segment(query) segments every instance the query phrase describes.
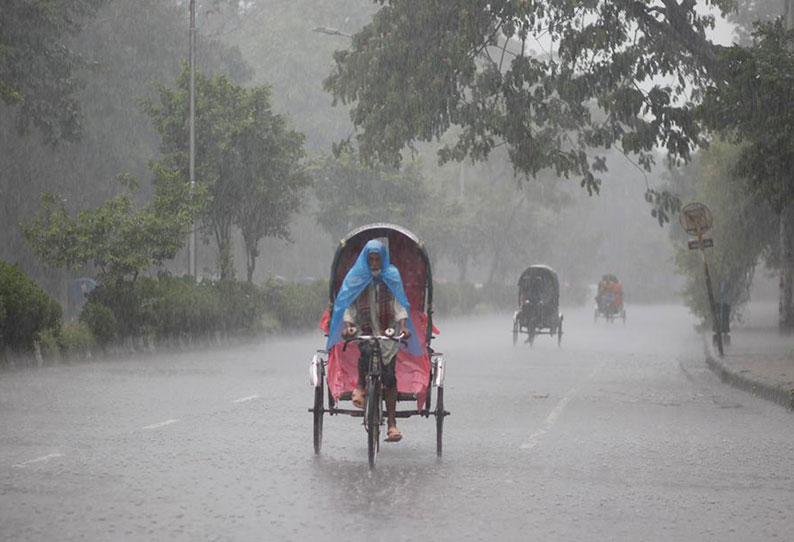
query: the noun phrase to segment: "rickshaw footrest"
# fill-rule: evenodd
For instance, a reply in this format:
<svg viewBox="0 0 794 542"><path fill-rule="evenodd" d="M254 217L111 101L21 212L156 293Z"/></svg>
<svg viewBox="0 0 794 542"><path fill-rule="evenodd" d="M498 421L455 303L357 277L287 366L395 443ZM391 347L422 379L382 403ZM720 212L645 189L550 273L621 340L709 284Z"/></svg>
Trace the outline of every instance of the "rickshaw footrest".
<svg viewBox="0 0 794 542"><path fill-rule="evenodd" d="M364 410L355 409L357 410L349 409L339 409L333 408L335 409L325 410L331 415L342 414L346 414L355 417L364 417Z"/></svg>
<svg viewBox="0 0 794 542"><path fill-rule="evenodd" d="M407 418L412 416L421 414L421 411L417 410L405 410L401 411L396 411L395 413L395 417L400 418Z"/></svg>

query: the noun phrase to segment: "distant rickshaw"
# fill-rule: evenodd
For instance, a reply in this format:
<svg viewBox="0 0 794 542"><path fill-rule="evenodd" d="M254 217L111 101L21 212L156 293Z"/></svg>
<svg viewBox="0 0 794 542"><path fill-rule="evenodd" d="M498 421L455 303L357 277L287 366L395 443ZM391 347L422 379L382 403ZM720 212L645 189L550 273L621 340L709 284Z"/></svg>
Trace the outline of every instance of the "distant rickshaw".
<svg viewBox="0 0 794 542"><path fill-rule="evenodd" d="M596 303L596 307L594 313L594 321L597 321L599 317L603 317L606 321L611 322L616 318L620 317L625 325L626 318L626 311L623 302L623 291L622 284L614 274L604 274L598 286L597 294L595 299Z"/></svg>
<svg viewBox="0 0 794 542"><path fill-rule="evenodd" d="M526 269L519 278L518 285L518 310L515 311L513 319L513 343L516 344L519 334L523 333L527 335L527 342L532 346L537 335L545 334L557 337L558 347L561 343L563 331L563 315L559 313L559 283L556 272L550 267L545 265L533 265Z"/></svg>

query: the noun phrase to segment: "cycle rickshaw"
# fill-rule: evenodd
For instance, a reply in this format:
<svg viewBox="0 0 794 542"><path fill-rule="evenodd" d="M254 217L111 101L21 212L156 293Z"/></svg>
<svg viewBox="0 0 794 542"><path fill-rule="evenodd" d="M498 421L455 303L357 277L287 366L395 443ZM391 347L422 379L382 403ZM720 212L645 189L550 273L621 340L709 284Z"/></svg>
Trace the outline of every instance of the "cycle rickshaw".
<svg viewBox="0 0 794 542"><path fill-rule="evenodd" d="M616 317L620 317L625 325L626 319L626 311L623 302L623 295L622 284L614 274L604 274L598 286L598 290L596 298L596 305L594 313L594 321L597 321L599 317L603 317L607 322L613 322Z"/></svg>
<svg viewBox="0 0 794 542"><path fill-rule="evenodd" d="M391 262L399 270L410 307L410 317L422 346L420 355L414 355L404 349L400 350L394 360L397 380L397 403L414 403L414 408L397 408L396 418L406 418L414 416L434 417L436 425L436 455L441 458L444 417L450 414L444 408L444 390L445 362L442 354L432 350L431 341L438 332L432 323L432 276L428 255L423 243L407 229L391 224L370 224L354 230L345 236L338 245L330 270L329 306L332 307L343 281L365 244L370 240L378 239L387 245ZM400 339L392 336L360 336L356 339L336 344L330 351L318 350L310 363L310 383L314 388L313 423L314 451L319 455L322 444L324 415L347 415L364 418L363 423L366 432L369 466L374 467L379 449L381 428L384 422L383 396L376 364L379 351L372 356L373 363L368 375L367 398L364 410L345 407L344 403L350 400L358 377L359 341L368 340L377 346L379 340ZM321 328L328 334L330 308L324 314Z"/></svg>
<svg viewBox="0 0 794 542"><path fill-rule="evenodd" d="M561 343L563 331L563 315L559 313L559 283L556 272L550 267L545 265L534 265L527 268L520 277L518 283L518 308L513 315L513 344L516 344L519 334L523 333L527 334L527 342L532 346L537 335L544 334L557 337L558 347Z"/></svg>

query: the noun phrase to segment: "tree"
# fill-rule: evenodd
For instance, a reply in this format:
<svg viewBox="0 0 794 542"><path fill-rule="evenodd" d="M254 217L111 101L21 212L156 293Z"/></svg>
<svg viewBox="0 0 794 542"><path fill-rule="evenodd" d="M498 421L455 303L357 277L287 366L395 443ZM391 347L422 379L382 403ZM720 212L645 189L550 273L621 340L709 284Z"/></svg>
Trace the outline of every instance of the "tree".
<svg viewBox="0 0 794 542"><path fill-rule="evenodd" d="M33 0L6 0L0 8L0 97L6 104L17 107L17 126L20 133L26 133L33 125L39 130L47 143L54 145L62 139L75 140L81 136L81 116L79 103L76 95L81 86L78 74L88 63L68 46L66 39L80 31L83 26L107 0L69 0L58 2L41 2Z"/></svg>
<svg viewBox="0 0 794 542"><path fill-rule="evenodd" d="M298 163L303 155L303 135L286 128L286 117L274 114L270 108L270 90L267 85L246 89L225 76L208 77L198 72L196 80L196 178L198 183L205 186L208 198L207 205L202 216L204 232L214 237L218 248L220 274L222 279L233 277L233 225L239 225L244 232L248 257L249 277L253 273L259 240L265 235L286 236L289 216L296 210L299 201L298 194L307 181ZM161 151L165 155L162 166L179 172L186 178L189 171L188 125L189 103L189 69L184 65L174 90L158 83L159 102L144 101L144 105L161 137ZM268 217L254 216L263 212L270 212Z"/></svg>
<svg viewBox="0 0 794 542"><path fill-rule="evenodd" d="M714 16L698 14L695 0L664 0L657 2L629 0L597 0L585 3L556 0L488 1L386 0L371 22L353 37L351 49L334 53L335 68L323 84L337 102L354 103L350 117L359 131L357 141L364 160L398 164L405 146L414 149L417 142L436 139L456 125L459 131L455 141L439 150L439 160L485 159L495 147L505 145L517 173L533 175L548 167L562 177L576 176L590 192L599 190L599 176L606 168L603 156L588 157L587 150L614 148L635 156L646 170L654 164L654 149L662 145L673 159L688 161L692 149L704 141L700 126L693 117L693 105L685 93L698 90L706 80L719 80L723 71L705 31L714 24ZM677 206L675 197L650 191L649 196L657 204L656 215L662 223ZM716 0L711 3L726 13L733 5L732 0ZM538 44L545 51L540 56L529 51Z"/></svg>
<svg viewBox="0 0 794 542"><path fill-rule="evenodd" d="M81 211L74 217L70 216L62 199L52 194L42 194L42 207L34 218L21 226L26 239L37 254L53 267L79 268L90 264L98 270L100 282L113 288L133 285L140 273L153 265L161 266L165 260L172 258L183 245L195 217L199 196L189 196L187 184L177 175L159 170L156 182L157 195L154 202L136 209L134 196L137 191L137 183L126 175L117 179L126 187L127 191L106 201L102 207Z"/></svg>
<svg viewBox="0 0 794 542"><path fill-rule="evenodd" d="M734 145L719 140L712 143L709 149L700 153L686 175L678 174L676 190L694 200L707 202L713 214L713 226L708 235L714 240L714 248L709 250L709 265L713 279L717 299L732 307L731 319L739 319L742 307L749 301L750 288L757 265L762 258L769 259L777 243L777 219L767 202L745 196L751 191L749 179L738 173L737 163L741 154ZM677 244L676 264L681 273L685 275L686 283L683 292L685 302L704 323L710 321L711 315L701 260L697 252L688 249L683 231L676 229L673 236Z"/></svg>
<svg viewBox="0 0 794 542"><path fill-rule="evenodd" d="M247 259L246 263L247 281L252 282L259 250L260 241L264 236L290 240L289 224L292 215L301 205L303 189L309 184L311 178L301 162L305 155L303 134L290 130L285 116L271 114L269 100L269 91L265 86L250 90L249 99L253 110L248 116L249 120L234 133L230 154L230 176L240 187L240 199L234 213L234 221L242 233Z"/></svg>
<svg viewBox="0 0 794 542"><path fill-rule="evenodd" d="M24 350L31 349L41 333L49 330L54 333L59 333L62 314L61 305L50 296L17 265L11 265L0 260L0 357L3 353L2 349L7 346L15 350Z"/></svg>
<svg viewBox="0 0 794 542"><path fill-rule="evenodd" d="M737 173L750 180L747 192L768 202L777 213L794 203L794 189L790 181L794 168L794 52L794 32L785 30L779 18L776 22L759 24L755 34L756 42L750 47L733 46L720 53L732 84L709 87L700 110L706 126L725 135L736 143L746 143L738 149Z"/></svg>
<svg viewBox="0 0 794 542"><path fill-rule="evenodd" d="M750 47L735 46L721 52L721 59L731 80L731 85L716 85L708 89L701 110L707 126L740 145L736 166L738 174L748 179L747 190L758 201L767 202L779 217L779 241L774 260L781 272L780 328L789 331L794 328L794 274L790 271L794 263L794 191L791 184L791 177L794 172L794 108L792 104L794 77L791 72L794 67L794 31L785 27L782 18L770 22L758 23L753 34L754 42Z"/></svg>
<svg viewBox="0 0 794 542"><path fill-rule="evenodd" d="M79 111L80 141L63 138L53 148L33 122L27 134L19 134L18 125L23 107L20 101L10 105L0 104L0 259L17 263L53 295L59 295L64 280L73 277L71 272L46 268L25 242L18 227L19 222L32 216L39 209L41 192L55 192L67 198L67 209L72 212L102 205L108 198L120 193L118 184L106 182L124 171L139 179L149 178L148 161L158 155L158 137L148 117L139 106L139 97L154 97L153 80L171 82L178 72L180 58L187 55L187 5L181 2L155 0L80 2L99 6L96 13L78 19L71 7L79 3L72 0L38 2L11 0L0 2L0 43L8 45L11 39L22 40L29 46L14 51L19 55L19 74L47 86L43 98L54 100L60 84L71 82L75 84L74 107L64 104L52 110L42 104L39 112L62 114ZM207 36L202 27L197 40L198 66L204 73L225 73L240 83L252 74L237 50ZM37 76L38 70L58 57L45 52L54 47L71 56L76 63L67 80L47 81L48 77L61 77L68 66L64 64ZM46 12L47 16L56 17L68 12L70 32L60 34L60 27L34 18ZM6 82L3 70L12 57L9 49L0 44L0 80ZM152 200L152 185L144 182L137 197L141 200Z"/></svg>
<svg viewBox="0 0 794 542"><path fill-rule="evenodd" d="M727 15L727 20L735 24L735 33L739 44L746 46L751 45L753 41L753 36L754 26L756 22L770 22L781 15L782 11L782 3L787 0L778 1L760 0L737 0L737 9Z"/></svg>
<svg viewBox="0 0 794 542"><path fill-rule="evenodd" d="M428 204L429 188L417 165L409 165L402 170L391 168L376 169L363 166L353 152L344 152L336 158L326 157L315 166L315 192L318 202L317 222L335 239L341 239L346 233L359 226L375 222L389 222L399 224L417 231L422 215L432 207Z"/></svg>

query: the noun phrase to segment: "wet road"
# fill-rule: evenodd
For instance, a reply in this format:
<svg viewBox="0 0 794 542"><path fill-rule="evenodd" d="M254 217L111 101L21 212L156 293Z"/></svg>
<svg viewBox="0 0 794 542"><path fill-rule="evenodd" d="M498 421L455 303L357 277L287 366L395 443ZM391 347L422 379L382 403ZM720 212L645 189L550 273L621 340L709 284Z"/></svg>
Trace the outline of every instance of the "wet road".
<svg viewBox="0 0 794 542"><path fill-rule="evenodd" d="M223 350L0 373L0 540L346 540L529 540L704 541L791 540L794 523L794 417L783 409L723 385L704 367L702 342L692 333L692 322L684 309L669 307L628 307L628 324L593 324L590 310L567 311L562 349L550 337L539 337L533 347L511 344L509 317L442 321L437 346L447 357L445 457L436 462L433 421L415 417L401 422L405 438L400 444L384 444L375 473L367 471L365 435L358 419L326 416L323 453L318 459L312 453L308 361L323 339L314 334Z"/></svg>

